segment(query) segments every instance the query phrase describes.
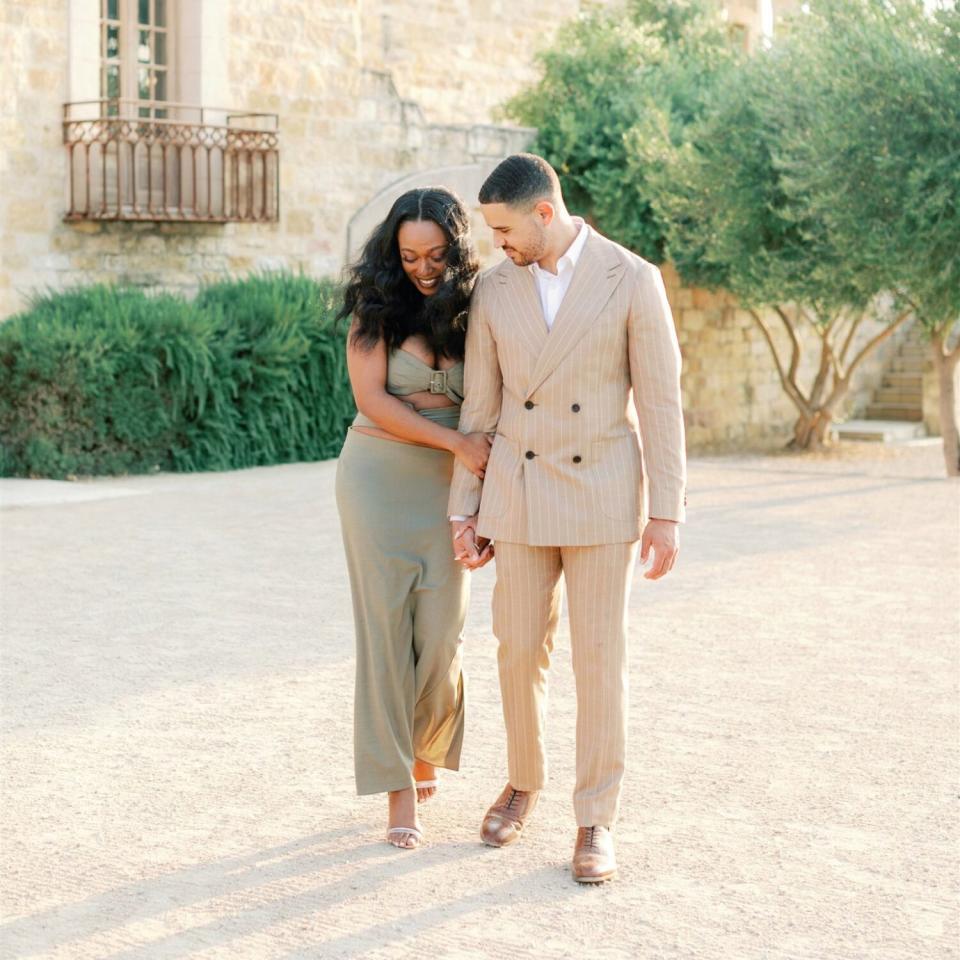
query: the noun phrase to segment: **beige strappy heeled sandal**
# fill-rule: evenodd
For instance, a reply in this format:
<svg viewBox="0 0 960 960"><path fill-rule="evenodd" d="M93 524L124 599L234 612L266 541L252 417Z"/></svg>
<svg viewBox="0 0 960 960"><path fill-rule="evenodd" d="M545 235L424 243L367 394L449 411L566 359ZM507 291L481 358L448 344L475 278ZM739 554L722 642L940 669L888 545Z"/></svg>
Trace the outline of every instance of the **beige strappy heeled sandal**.
<svg viewBox="0 0 960 960"><path fill-rule="evenodd" d="M400 826L389 828L386 833L386 841L399 849L408 850L416 849L423 844L423 834L417 827ZM414 843L406 843L402 841L407 837L413 838ZM398 839L390 839L395 836Z"/></svg>
<svg viewBox="0 0 960 960"><path fill-rule="evenodd" d="M421 803L425 802L435 796L439 788L439 779L429 779L431 780L415 781L415 786L417 793L417 802ZM432 788L434 792L425 797L421 797L419 791L423 789L430 789Z"/></svg>

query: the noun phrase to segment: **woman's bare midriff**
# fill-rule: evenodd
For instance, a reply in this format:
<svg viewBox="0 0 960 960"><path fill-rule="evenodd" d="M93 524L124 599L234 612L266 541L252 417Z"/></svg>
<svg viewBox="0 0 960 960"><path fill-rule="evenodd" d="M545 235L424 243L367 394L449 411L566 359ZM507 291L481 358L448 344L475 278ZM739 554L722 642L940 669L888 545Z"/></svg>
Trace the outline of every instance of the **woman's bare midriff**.
<svg viewBox="0 0 960 960"><path fill-rule="evenodd" d="M403 342L399 348L413 355L432 368L440 361L440 369L448 369L455 365L454 361L434 355L425 339L417 336L412 336ZM426 391L420 391L398 398L412 406L416 411L456 406L447 396ZM354 426L350 428L357 432L380 438L413 445L427 446L433 449L441 449L399 437L382 428Z"/></svg>
<svg viewBox="0 0 960 960"><path fill-rule="evenodd" d="M450 399L443 395L432 394L428 392L418 392L400 398L406 403L411 404L416 411L456 406ZM384 429L364 426L354 426L350 428L356 432L380 438L413 445L428 446L432 449L440 449L430 445L408 440L395 435Z"/></svg>

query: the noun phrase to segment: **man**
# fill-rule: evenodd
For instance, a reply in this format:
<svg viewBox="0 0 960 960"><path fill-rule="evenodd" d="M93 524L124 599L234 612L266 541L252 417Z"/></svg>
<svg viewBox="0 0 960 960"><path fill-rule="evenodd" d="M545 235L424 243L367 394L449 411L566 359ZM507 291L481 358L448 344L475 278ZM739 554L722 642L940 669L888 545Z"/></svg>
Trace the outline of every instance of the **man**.
<svg viewBox="0 0 960 960"><path fill-rule="evenodd" d="M624 766L627 706L626 635L627 606L639 539L643 563L654 556L646 577L656 580L670 571L678 552L678 523L684 519L685 459L678 345L660 273L657 268L607 239L566 211L555 171L541 157L520 153L501 162L485 181L479 196L483 216L509 260L481 275L473 294L466 345L465 392L459 430L496 434L483 481L456 464L449 502L454 552L467 567L483 564L495 539L497 577L492 607L507 741L509 783L484 818L480 835L489 846L505 846L519 839L547 777L543 730L547 672L561 606L560 573L566 583L577 700L575 813L578 826L572 869L577 882L592 883L611 879L617 871L611 829L617 817Z"/></svg>

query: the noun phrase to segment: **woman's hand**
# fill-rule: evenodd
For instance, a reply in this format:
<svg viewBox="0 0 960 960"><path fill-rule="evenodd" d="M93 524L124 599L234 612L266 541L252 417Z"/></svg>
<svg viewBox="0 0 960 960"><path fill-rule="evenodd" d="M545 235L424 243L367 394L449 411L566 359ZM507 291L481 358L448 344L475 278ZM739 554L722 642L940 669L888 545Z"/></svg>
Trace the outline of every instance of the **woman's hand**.
<svg viewBox="0 0 960 960"><path fill-rule="evenodd" d="M459 434L456 442L452 451L465 467L478 478L483 479L487 462L489 458L492 441L486 433L472 433L467 435Z"/></svg>
<svg viewBox="0 0 960 960"><path fill-rule="evenodd" d="M477 516L462 521L451 521L451 531L454 559L464 568L469 571L476 570L486 565L494 556L494 543L486 537L477 537L476 532Z"/></svg>

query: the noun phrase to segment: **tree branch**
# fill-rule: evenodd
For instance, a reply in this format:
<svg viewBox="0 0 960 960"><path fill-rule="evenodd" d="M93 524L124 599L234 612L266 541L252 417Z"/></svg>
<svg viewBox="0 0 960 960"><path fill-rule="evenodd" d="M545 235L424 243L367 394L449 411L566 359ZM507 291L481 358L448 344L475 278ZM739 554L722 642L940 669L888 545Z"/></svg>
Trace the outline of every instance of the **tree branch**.
<svg viewBox="0 0 960 960"><path fill-rule="evenodd" d="M821 353L818 371L810 392L810 404L815 408L820 407L820 400L828 377L832 369L836 380L837 364L829 337L829 329L835 319L827 323L821 334Z"/></svg>
<svg viewBox="0 0 960 960"><path fill-rule="evenodd" d="M792 344L792 349L791 362L788 374L789 379L791 383L796 384L796 375L801 357L802 349L797 333L782 307L775 305L774 309L780 317L787 332ZM751 311L756 319L763 325L757 312Z"/></svg>
<svg viewBox="0 0 960 960"><path fill-rule="evenodd" d="M951 369L960 361L960 336L951 349L948 345L950 338L954 332L960 333L960 317L946 326L942 340L942 352Z"/></svg>
<svg viewBox="0 0 960 960"><path fill-rule="evenodd" d="M794 332L779 307L775 308L780 315L791 334L794 345L793 356L789 373L785 372L770 330L758 311L751 308L749 311L760 328L769 346L783 388L800 412L805 416L810 416L810 407L796 384L794 378L798 362L799 343Z"/></svg>
<svg viewBox="0 0 960 960"><path fill-rule="evenodd" d="M797 313L804 318L819 335L820 327L810 315L803 305L797 304Z"/></svg>
<svg viewBox="0 0 960 960"><path fill-rule="evenodd" d="M842 348L839 355L839 363L843 366L855 335L865 317L865 312L860 312L853 321Z"/></svg>
<svg viewBox="0 0 960 960"><path fill-rule="evenodd" d="M829 320L823 328L825 337L830 338L837 328L841 327L844 317L843 310L839 309L835 315Z"/></svg>
<svg viewBox="0 0 960 960"><path fill-rule="evenodd" d="M899 314L897 318L866 343L849 365L844 376L847 380L863 359L877 346L892 335L912 314L912 309L906 309Z"/></svg>

